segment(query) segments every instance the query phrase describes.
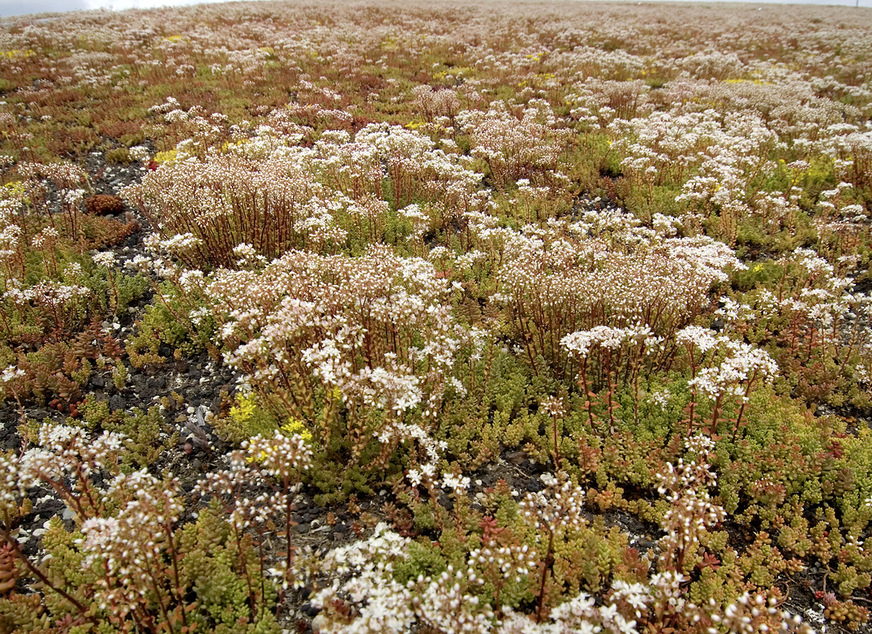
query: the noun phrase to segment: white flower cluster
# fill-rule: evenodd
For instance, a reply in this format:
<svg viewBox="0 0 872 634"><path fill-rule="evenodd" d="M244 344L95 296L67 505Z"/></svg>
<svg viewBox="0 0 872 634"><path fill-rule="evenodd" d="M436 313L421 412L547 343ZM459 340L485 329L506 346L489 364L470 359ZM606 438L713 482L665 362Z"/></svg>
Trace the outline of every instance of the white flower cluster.
<svg viewBox="0 0 872 634"><path fill-rule="evenodd" d="M8 289L3 295L3 299L9 299L16 303L21 304L31 302L36 305L52 308L63 309L68 308L77 301L88 297L91 292L88 288L76 285L66 285L52 281L44 281L27 288L21 288L16 285Z"/></svg>
<svg viewBox="0 0 872 634"><path fill-rule="evenodd" d="M485 160L488 164L491 174L499 186L505 186L509 181L517 179L535 170L554 168L560 152L569 136L567 130L562 129L548 102L541 100L531 100L523 110L517 114L510 111L506 103L502 101L492 102L488 111L464 111L458 114L457 119L460 128L472 137L473 145L472 154Z"/></svg>
<svg viewBox="0 0 872 634"><path fill-rule="evenodd" d="M320 632L392 633L406 632L415 619L411 590L393 580L392 575L396 564L406 559L408 555L408 540L389 530L386 524L380 523L369 539L336 549L328 553L322 561L322 570L335 573L333 584L314 595L310 602L323 610L316 623ZM340 614L334 614L330 609L336 600L341 601L344 596L355 606L357 613L350 618ZM351 578L341 583L338 576L351 574Z"/></svg>
<svg viewBox="0 0 872 634"><path fill-rule="evenodd" d="M658 339L652 336L652 332L648 325L623 328L617 328L600 325L586 331L577 331L569 334L561 339L561 346L571 354L582 358L588 356L592 348L596 346L613 350L619 348L628 341L635 342L640 342L646 345L657 344Z"/></svg>
<svg viewBox="0 0 872 634"><path fill-rule="evenodd" d="M540 476L544 486L542 491L528 493L520 504L520 512L535 528L545 530L551 533L555 533L562 529L570 530L584 526L587 522L582 513L583 504L585 493L578 485L574 484L563 471L556 476L547 473Z"/></svg>
<svg viewBox="0 0 872 634"><path fill-rule="evenodd" d="M230 508L228 520L239 533L256 526L262 526L284 516L286 520L293 504L293 497L299 489L301 473L312 465L312 452L300 435L286 436L277 430L272 438L267 438L257 435L245 442L242 450L231 452L225 459L228 467L220 471L211 472L195 486L194 493L201 496L222 498ZM258 490L257 485L262 484L265 475L277 481L277 486L270 490Z"/></svg>
<svg viewBox="0 0 872 634"><path fill-rule="evenodd" d="M397 564L408 559L409 540L389 530L385 524L379 524L371 538L330 551L323 560L322 569L340 576L351 575L343 583L336 578L331 586L317 593L312 599L312 604L323 609L315 622L320 632L407 632L415 623L455 634L486 632L492 629L494 614L490 605L481 602L475 591L484 584L483 571L493 569L508 581L515 581L528 575L536 565L532 551L524 546L508 547L485 546L470 553L466 567L456 570L451 566L435 577L420 576L403 586L391 577ZM350 603L350 611L336 608Z"/></svg>
<svg viewBox="0 0 872 634"><path fill-rule="evenodd" d="M498 619L492 606L482 603L474 591L482 584L482 576L497 567L504 580L516 582L526 577L537 565L532 552L523 547L502 548L484 547L470 553L466 570L456 570L450 566L435 578L422 576L403 585L395 580L394 573L398 565L407 560L410 541L389 530L385 524L379 524L370 538L331 551L322 559L321 570L335 576L332 585L319 591L311 603L322 610L312 625L320 632L401 633L423 626L458 634L464 632L510 634L569 634L606 632L618 634L635 634L678 621L694 627L705 615L718 623L762 623L782 622L783 631L807 633L811 631L794 617L773 611L774 605L744 612L741 606L766 606L766 598L747 594L722 614L713 606L703 608L687 601L682 587L686 579L680 573L669 571L652 575L647 583L632 583L616 580L600 606L590 594L582 593L551 609L546 620L540 621L501 605L502 616ZM730 631L759 631L745 628Z"/></svg>
<svg viewBox="0 0 872 634"><path fill-rule="evenodd" d="M617 634L635 634L641 630L636 629L637 621L620 613L616 600L597 607L594 598L583 592L575 597L551 610L549 615L550 623L538 623L529 616L507 610L504 620L494 631L500 634L567 634L571 633L590 634L601 632L611 632ZM615 583L615 599L624 601L630 604L635 612L641 614L646 612L654 591L658 589L653 580L650 588L637 584L630 585L619 581Z"/></svg>
<svg viewBox="0 0 872 634"><path fill-rule="evenodd" d="M24 490L37 486L47 479L62 481L68 479L74 488L81 486L88 477L104 467L114 464L117 460L119 451L124 445L125 437L115 432L104 432L96 437L91 437L84 429L60 425L45 424L39 429L38 446L28 450L17 460L17 470L20 488Z"/></svg>
<svg viewBox="0 0 872 634"><path fill-rule="evenodd" d="M105 251L97 253L92 256L92 261L98 266L110 268L115 264L116 257L114 253L110 251Z"/></svg>
<svg viewBox="0 0 872 634"><path fill-rule="evenodd" d="M57 229L53 227L46 227L35 236L33 237L32 246L38 249L44 247L49 247L54 244L60 235Z"/></svg>
<svg viewBox="0 0 872 634"><path fill-rule="evenodd" d="M312 453L310 448L303 438L298 435L287 436L276 430L272 438L265 438L258 434L242 444L243 448L251 459L262 472L280 481L287 481L298 476L301 472L310 468L312 464Z"/></svg>
<svg viewBox="0 0 872 634"><path fill-rule="evenodd" d="M435 90L431 86L423 85L414 88L413 93L415 97L414 103L420 110L425 119L430 120L439 116L451 116L456 114L459 110L461 105L456 92L450 89L445 89Z"/></svg>
<svg viewBox="0 0 872 634"><path fill-rule="evenodd" d="M774 598L768 600L760 594L752 595L746 591L736 601L725 608L723 615L715 614L711 617L714 622L728 631L740 634L753 634L772 630L764 621L771 620L781 621L781 632L794 632L798 634L814 634L815 630L803 623L801 618L797 615L792 615L785 610L778 610L778 600ZM710 634L716 634L719 630L713 627L709 629Z"/></svg>
<svg viewBox="0 0 872 634"><path fill-rule="evenodd" d="M148 148L144 146L134 146L129 148L128 153L129 157L134 161L145 162L150 156L150 152Z"/></svg>
<svg viewBox="0 0 872 634"><path fill-rule="evenodd" d="M374 438L392 447L405 438L417 438L419 443L429 446L424 429L416 419L432 420L438 410L452 372L462 330L455 325L447 300L449 285L436 277L433 265L423 259L401 259L384 247L372 247L364 257L322 256L310 252L292 251L258 271L217 271L210 279L204 294L213 300L212 313L220 325L225 344L232 350L226 360L249 373L249 382L269 399L277 399L294 418L311 419L315 391L324 391L364 418L374 410L383 413L383 423L370 432Z"/></svg>
<svg viewBox="0 0 872 634"><path fill-rule="evenodd" d="M121 194L142 209L169 240L163 246L194 267L209 263L227 266L233 264L235 248L244 243L268 259L279 256L288 248L309 248L331 251L345 242L350 233L369 242L379 242L391 206L382 198L382 179L388 175L394 188L393 202L419 200L438 201L443 209L469 210L482 176L463 166L456 155L444 153L428 136L397 126L371 123L352 137L345 131L326 131L311 148L298 145L304 135L286 134L289 124L285 110L278 110L270 118L276 127L260 126L253 138L244 137L219 149L212 146L203 159L193 155L164 164L160 169L146 174L141 183L127 188ZM407 206L407 213L414 218L413 235L420 235L435 222L445 222L454 212L436 220Z"/></svg>
<svg viewBox="0 0 872 634"><path fill-rule="evenodd" d="M36 446L28 449L18 456L6 455L0 456L0 506L11 517L17 517L19 501L33 488L43 486L51 489L67 506L70 512L81 522L102 515L107 501L105 497L110 494L96 486L94 476L114 470L127 438L119 434L107 431L96 437L81 428L46 423L40 427ZM9 372L4 372L4 382L12 379L17 372Z"/></svg>
<svg viewBox="0 0 872 634"><path fill-rule="evenodd" d="M498 296L511 306L516 326L524 333L533 319L538 332L554 332L554 338L539 339L531 334L524 336L537 353L559 365L562 356L553 344L575 331L588 331L584 334L562 340L583 357L593 342L611 348L621 339L648 339L649 344L687 322L709 304L708 293L713 285L726 279L728 270L742 268L732 251L723 244L706 238L667 238L652 230L639 227L637 221L626 214L608 210L604 212L588 212L579 223L554 222L544 229L525 228L523 232L492 227L485 217L470 217L470 227L482 244L477 248L501 254L500 285Z"/></svg>
<svg viewBox="0 0 872 634"><path fill-rule="evenodd" d="M714 399L727 394L744 398L749 385L755 381L771 379L778 374L778 366L766 352L748 344L727 339L721 338L727 355L716 368L704 368L688 383ZM708 342L703 341L704 346Z"/></svg>
<svg viewBox="0 0 872 634"><path fill-rule="evenodd" d="M89 518L80 525L83 537L79 542L86 566L100 566L107 574L98 578L98 604L101 609L110 610L122 617L129 611L136 609L138 602L148 602L145 598L158 579L163 579L167 565L165 554L173 537L173 529L184 507L177 496L177 483L160 481L143 470L128 475L122 474L113 479L105 495L106 501L119 509L113 515Z"/></svg>
<svg viewBox="0 0 872 634"><path fill-rule="evenodd" d="M480 598L469 592L470 588L484 583L483 579L478 578L472 569L455 571L451 565L435 579L426 577L417 581L412 601L415 609L415 614L421 623L428 625L448 634L476 633L488 630L494 615L490 605L481 603Z"/></svg>
<svg viewBox="0 0 872 634"><path fill-rule="evenodd" d="M469 557L470 566L474 566L481 570L495 570L504 581L521 583L523 579L538 567L538 556L534 549L529 548L526 544L520 545L516 544L503 546L499 546L493 543L488 543L470 552Z"/></svg>

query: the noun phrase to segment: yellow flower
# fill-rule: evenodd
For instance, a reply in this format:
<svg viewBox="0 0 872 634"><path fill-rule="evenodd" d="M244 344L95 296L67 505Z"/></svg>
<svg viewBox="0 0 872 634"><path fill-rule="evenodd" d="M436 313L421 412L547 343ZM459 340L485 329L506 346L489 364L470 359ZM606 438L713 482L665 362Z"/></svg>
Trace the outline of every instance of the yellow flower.
<svg viewBox="0 0 872 634"><path fill-rule="evenodd" d="M28 58L37 54L32 50L17 50L0 51L0 58L4 57L11 60L16 59L21 59Z"/></svg>
<svg viewBox="0 0 872 634"><path fill-rule="evenodd" d="M290 418L288 423L282 426L281 431L285 436L299 435L305 443L310 443L312 439L312 435L305 425L302 421L294 418Z"/></svg>
<svg viewBox="0 0 872 634"><path fill-rule="evenodd" d="M236 400L236 405L232 406L230 410L230 415L232 419L238 423L244 423L250 421L254 414L257 407L256 397L253 392L249 394L238 396Z"/></svg>
<svg viewBox="0 0 872 634"><path fill-rule="evenodd" d="M159 164L173 164L176 160L178 152L176 149L167 151L159 152L154 156L154 161Z"/></svg>

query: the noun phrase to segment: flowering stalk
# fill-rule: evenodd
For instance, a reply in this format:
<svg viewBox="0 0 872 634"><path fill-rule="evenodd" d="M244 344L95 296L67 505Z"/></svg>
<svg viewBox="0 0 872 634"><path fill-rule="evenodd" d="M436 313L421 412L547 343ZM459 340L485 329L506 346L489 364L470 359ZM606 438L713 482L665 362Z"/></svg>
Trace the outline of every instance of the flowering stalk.
<svg viewBox="0 0 872 634"><path fill-rule="evenodd" d="M734 427L731 440L734 444L741 425L742 417L749 399L751 389L759 372L759 368L755 368L745 387L745 391L741 398L741 404L735 419Z"/></svg>
<svg viewBox="0 0 872 634"><path fill-rule="evenodd" d="M526 520L531 522L537 530L543 530L549 535L543 558L540 563L541 569L538 587L536 617L537 623L541 622L548 599L546 584L554 563L555 538L557 534L584 526L586 521L581 514L584 492L570 480L566 473L560 472L556 477L550 474L544 474L541 478L545 486L545 490L535 493L529 493L520 504L519 511Z"/></svg>
<svg viewBox="0 0 872 634"><path fill-rule="evenodd" d="M657 492L666 496L670 504L661 524L667 534L660 540L661 552L659 560L661 571L672 571L683 575L688 556L695 554L701 536L707 528L721 522L725 516L723 509L712 502L708 490L716 482L716 476L710 469L709 463L714 442L706 436L695 436L686 442L688 449L696 454L687 464L680 458L676 466L670 463L656 475L660 481Z"/></svg>

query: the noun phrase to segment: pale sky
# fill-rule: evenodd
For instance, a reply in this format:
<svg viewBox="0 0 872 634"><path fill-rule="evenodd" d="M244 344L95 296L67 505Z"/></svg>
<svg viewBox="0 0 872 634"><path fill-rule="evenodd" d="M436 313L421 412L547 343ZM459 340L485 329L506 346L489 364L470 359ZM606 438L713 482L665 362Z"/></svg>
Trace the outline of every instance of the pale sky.
<svg viewBox="0 0 872 634"><path fill-rule="evenodd" d="M133 8L150 8L164 6L178 6L211 2L219 2L223 0L0 0L0 17L47 12L60 12L78 10L87 10L103 8L117 10ZM744 0L750 3L816 4L827 5L839 5L854 6L857 0ZM872 7L872 0L859 0L859 7Z"/></svg>
<svg viewBox="0 0 872 634"><path fill-rule="evenodd" d="M0 0L0 17L4 17L16 15L49 12L61 12L79 10L107 9L120 10L134 8L151 8L165 6L178 6L222 1L220 0Z"/></svg>

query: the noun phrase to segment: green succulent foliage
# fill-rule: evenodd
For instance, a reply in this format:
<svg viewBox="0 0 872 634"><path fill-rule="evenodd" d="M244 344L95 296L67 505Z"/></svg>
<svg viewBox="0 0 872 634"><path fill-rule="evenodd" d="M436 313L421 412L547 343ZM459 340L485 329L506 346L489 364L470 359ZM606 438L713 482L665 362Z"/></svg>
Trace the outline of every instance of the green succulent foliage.
<svg viewBox="0 0 872 634"><path fill-rule="evenodd" d="M600 515L589 526L567 533L555 548L555 558L553 570L553 583L568 597L574 596L583 591L591 594L599 591L609 584L617 567L623 562L625 550L628 546L628 537L616 526L608 528Z"/></svg>
<svg viewBox="0 0 872 634"><path fill-rule="evenodd" d="M109 316L120 317L127 314L127 308L133 303L141 299L148 289L149 284L148 279L138 272L132 274L122 271L95 265L88 259L81 263L83 268L83 273L78 283L90 289L101 314ZM114 304L114 314L111 313Z"/></svg>
<svg viewBox="0 0 872 634"><path fill-rule="evenodd" d="M105 156L106 163L119 164L128 164L134 162L134 160L130 155L129 147L118 147L106 151Z"/></svg>
<svg viewBox="0 0 872 634"><path fill-rule="evenodd" d="M153 406L146 411L134 407L129 414L119 410L111 411L107 399L85 398L79 409L83 424L91 430L115 432L122 434L125 439L125 450L121 455L121 466L126 472L150 466L169 448L178 445L178 432L168 425L157 406Z"/></svg>
<svg viewBox="0 0 872 634"><path fill-rule="evenodd" d="M729 604L742 594L743 586L743 577L736 564L737 556L735 550L730 549L722 553L716 566L703 567L699 573L699 578L693 581L688 588L688 600L703 603L714 601L716 605L724 606Z"/></svg>
<svg viewBox="0 0 872 634"><path fill-rule="evenodd" d="M45 631L51 627L51 618L41 603L41 597L37 594L22 594L14 593L8 596L0 598L0 631L7 632L38 632Z"/></svg>
<svg viewBox="0 0 872 634"><path fill-rule="evenodd" d="M261 577L260 560L250 537L244 536L239 542L234 538L221 509L214 505L201 512L196 522L186 525L176 534L181 586L186 590L191 602L186 610L190 620L211 631L266 633L273 634L281 631L273 615L277 593L270 579ZM84 566L84 555L77 549L82 534L68 531L59 518L53 518L46 527L43 544L48 555L46 573L52 582L87 604L89 591L103 577L99 564L89 567ZM0 620L17 631L35 631L66 614L72 614L72 606L57 594L47 591L43 595L35 594L26 599L15 597L0 600ZM248 581L244 575L244 565L256 590L257 605L251 605ZM94 609L99 622L106 621L100 610Z"/></svg>
<svg viewBox="0 0 872 634"><path fill-rule="evenodd" d="M216 325L213 318L207 317L195 323L185 317L196 307L190 303L200 299L187 297L181 298L171 283L164 282L160 290L167 302L157 301L148 305L138 323L137 333L128 340L127 349L135 368L147 363L162 363L165 359L159 355L160 344L165 344L182 354L190 356L212 348L211 342L215 336Z"/></svg>
<svg viewBox="0 0 872 634"><path fill-rule="evenodd" d="M753 259L761 253L772 254L782 254L790 252L799 247L813 244L816 234L810 218L804 214L795 216L794 222L787 226L783 226L774 231L763 219L751 217L742 219L738 224L736 244L737 252L740 257Z"/></svg>
<svg viewBox="0 0 872 634"><path fill-rule="evenodd" d="M519 415L524 416L528 404L536 398L528 370L504 350L494 344L490 346L481 359L460 365L465 368L460 379L466 393L447 400L436 436L446 441L449 454L465 462L467 466L474 468L499 456L502 447L518 446L522 439L516 434L506 436Z"/></svg>
<svg viewBox="0 0 872 634"><path fill-rule="evenodd" d="M275 632L275 621L271 617L277 594L271 580L261 576L260 560L249 536L236 541L221 509L217 502L201 511L196 522L186 525L179 533L178 546L183 555L180 565L180 575L185 584L197 597L195 619L209 627L231 627L235 625L244 626L246 632ZM243 575L243 565L251 577L251 582L258 592L258 605L250 606L248 582ZM266 619L266 623L257 625L261 619ZM264 595L260 594L261 585L265 591Z"/></svg>
<svg viewBox="0 0 872 634"><path fill-rule="evenodd" d="M305 478L320 492L315 495L315 502L321 505L335 504L345 501L353 494L370 495L374 494L372 474L367 473L360 465L354 465L340 464L333 461L323 459L323 454L320 459L316 455L316 462ZM396 467L380 474L382 478L386 478L396 471Z"/></svg>
<svg viewBox="0 0 872 634"><path fill-rule="evenodd" d="M404 585L415 580L420 576L435 578L447 568L447 562L441 549L432 543L418 540L410 543L405 560L395 565L394 574L394 579Z"/></svg>
<svg viewBox="0 0 872 634"><path fill-rule="evenodd" d="M143 411L139 408L133 408L130 414L123 414L118 422L104 424L104 429L121 433L126 439L127 454L123 460L132 468L143 468L153 464L165 452L170 448L178 445L178 431L168 425L157 406L152 406L147 411Z"/></svg>

